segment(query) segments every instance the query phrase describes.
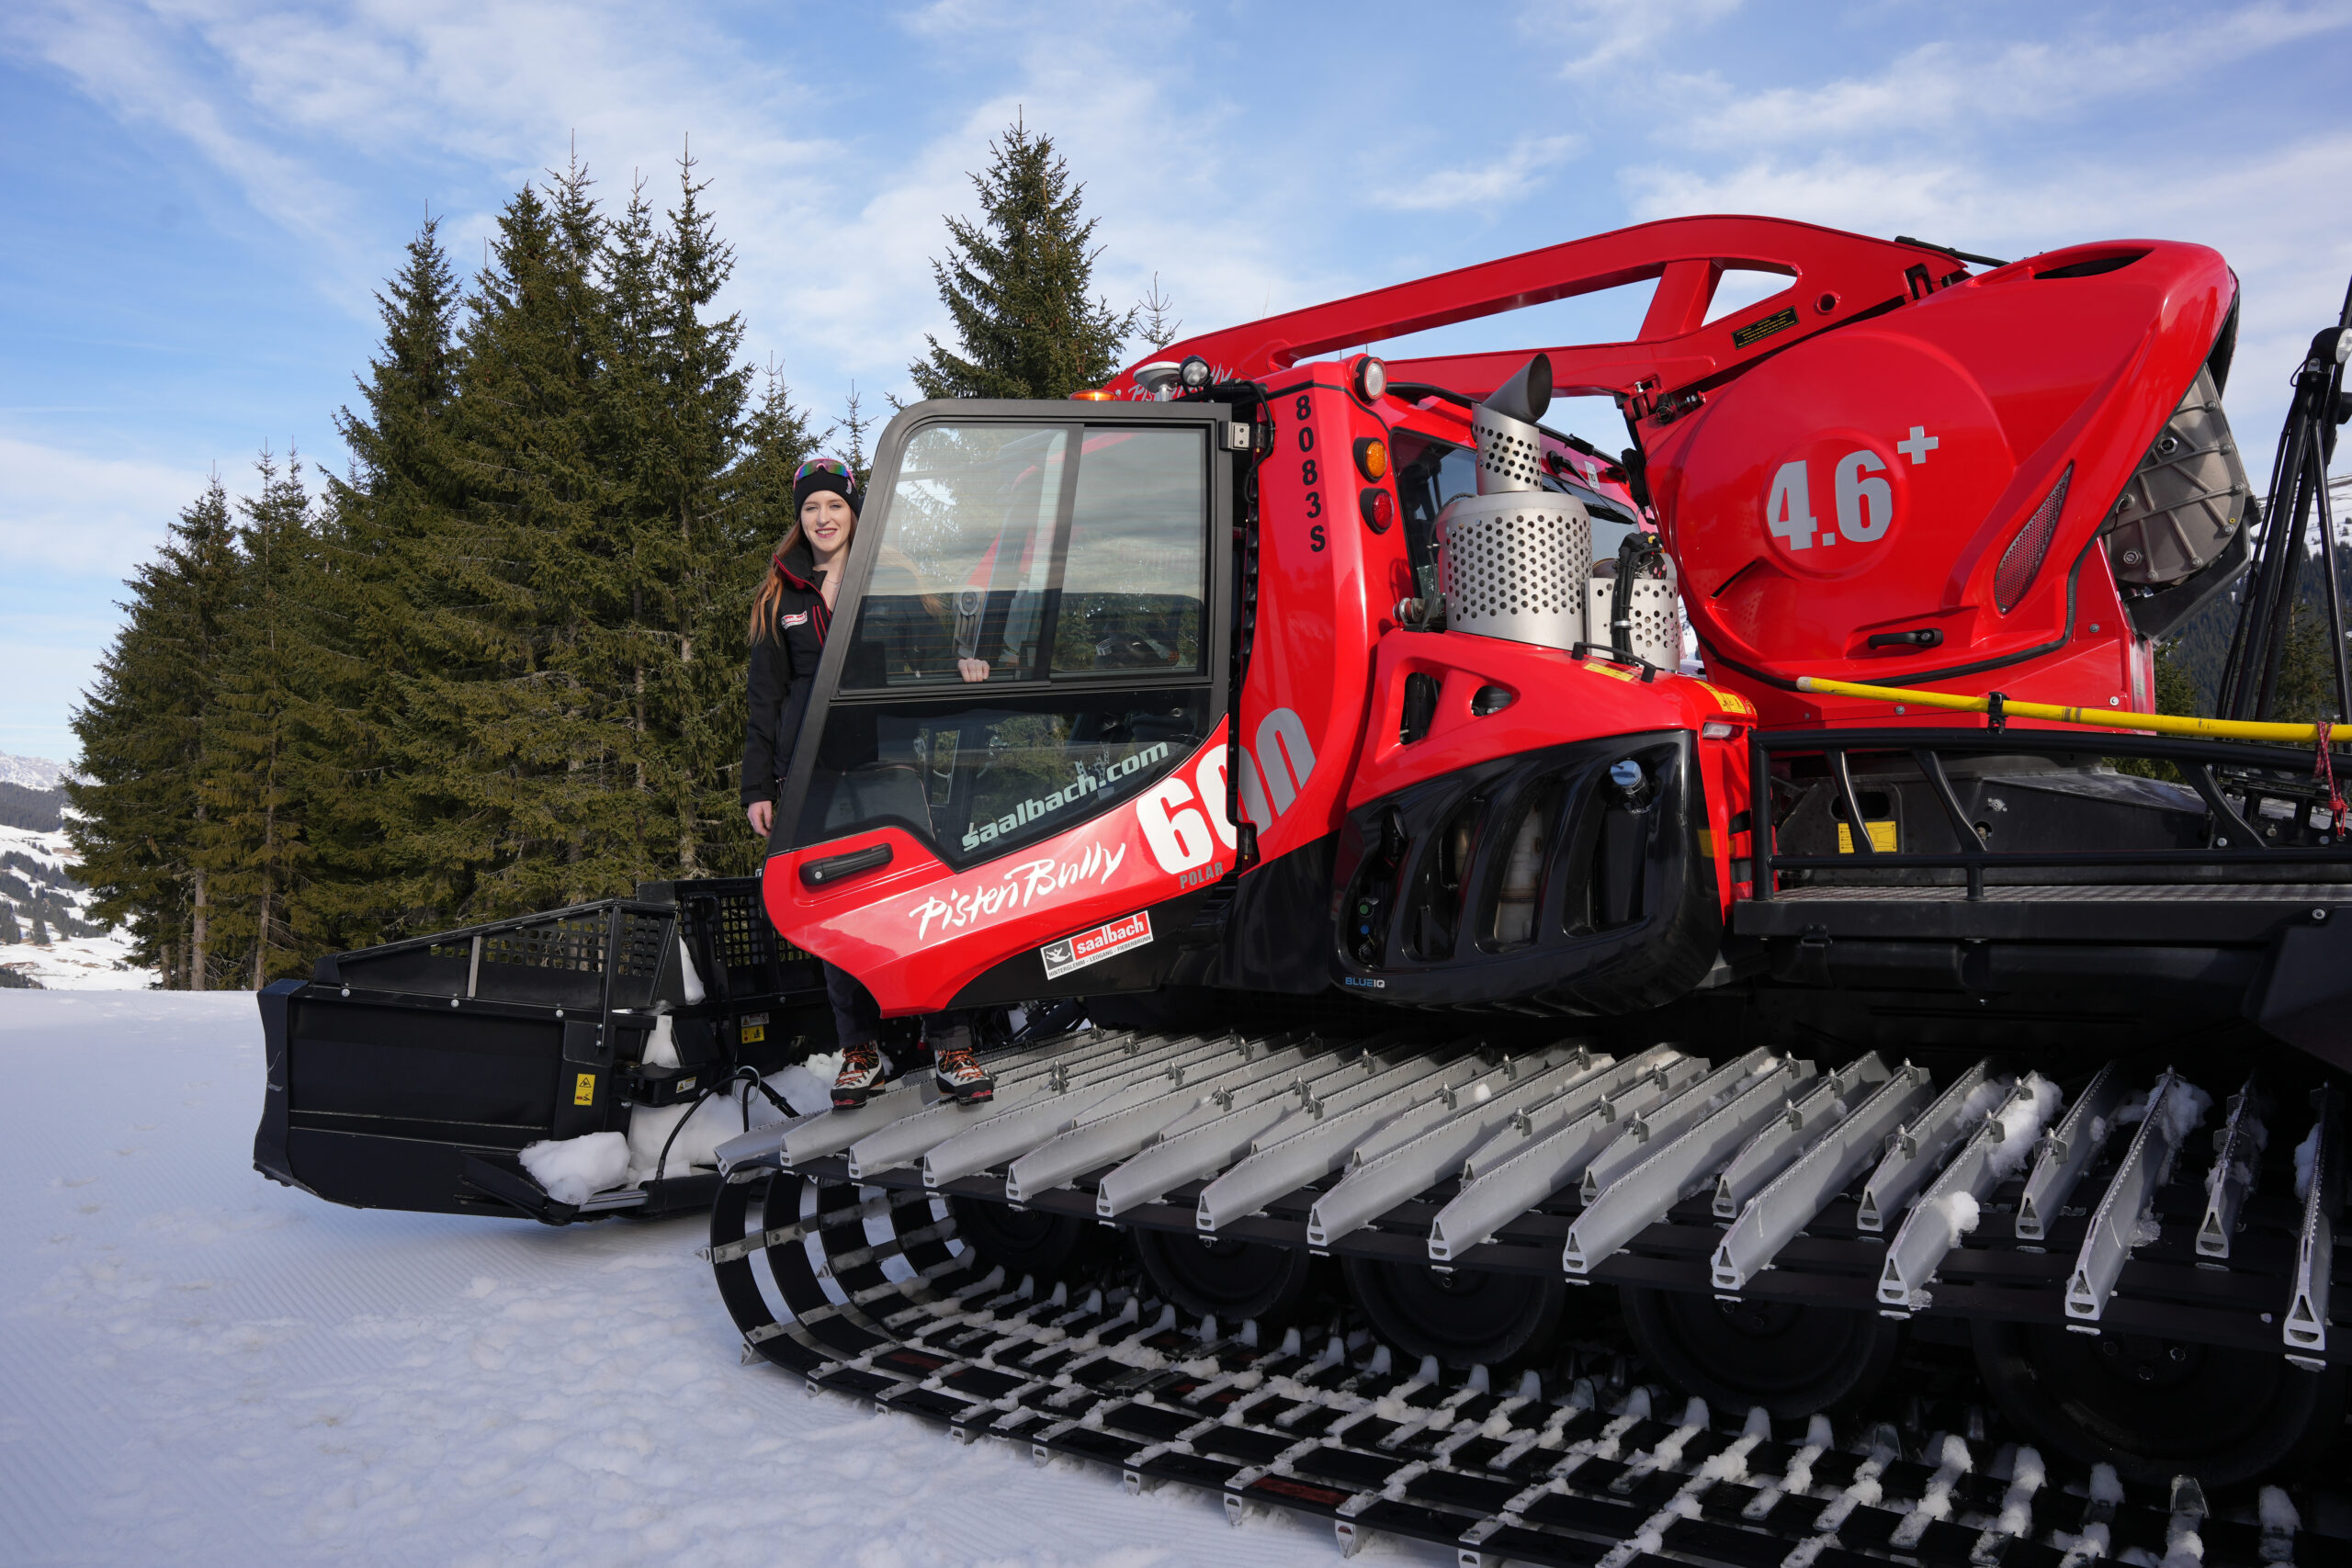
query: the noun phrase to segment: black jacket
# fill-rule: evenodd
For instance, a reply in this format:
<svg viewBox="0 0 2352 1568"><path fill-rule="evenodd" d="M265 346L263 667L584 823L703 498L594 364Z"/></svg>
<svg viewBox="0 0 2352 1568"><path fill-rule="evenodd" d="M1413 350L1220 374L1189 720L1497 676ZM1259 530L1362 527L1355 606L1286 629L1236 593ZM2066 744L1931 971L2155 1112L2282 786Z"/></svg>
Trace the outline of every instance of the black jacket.
<svg viewBox="0 0 2352 1568"><path fill-rule="evenodd" d="M752 640L750 656L748 725L740 790L742 804L779 798L781 773L790 763L806 713L821 651L832 617L820 592L822 580L805 539L798 539L784 559L784 589L767 635Z"/></svg>

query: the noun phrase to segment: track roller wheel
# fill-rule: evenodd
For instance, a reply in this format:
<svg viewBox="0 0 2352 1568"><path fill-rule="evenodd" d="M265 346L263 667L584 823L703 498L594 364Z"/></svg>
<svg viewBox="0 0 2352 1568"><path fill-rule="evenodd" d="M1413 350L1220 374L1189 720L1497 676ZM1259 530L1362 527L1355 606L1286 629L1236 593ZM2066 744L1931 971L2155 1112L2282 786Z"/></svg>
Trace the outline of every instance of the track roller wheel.
<svg viewBox="0 0 2352 1568"><path fill-rule="evenodd" d="M1351 1257L1342 1261L1349 1290L1382 1339L1414 1358L1435 1356L1442 1364L1457 1368L1482 1365L1498 1369L1540 1359L1551 1349L1568 1289L1560 1278L1495 1273L1471 1269L1442 1271L1417 1262L1393 1262Z"/></svg>
<svg viewBox="0 0 2352 1568"><path fill-rule="evenodd" d="M2345 1414L2346 1371L2340 1366L2317 1374L2294 1367L2278 1355L2120 1334L2082 1335L2048 1325L1978 1321L1972 1329L1979 1370L2006 1414L2041 1442L2085 1462L2109 1462L2124 1479L2161 1485L2186 1472L2211 1488L2272 1476L2287 1480L2316 1461L2335 1434Z"/></svg>
<svg viewBox="0 0 2352 1568"><path fill-rule="evenodd" d="M1623 1288L1620 1293L1627 1327L1639 1350L1660 1373L1686 1393L1735 1414L1760 1404L1776 1419L1794 1418L1865 1401L1885 1377L1897 1349L1898 1328L1871 1313L1762 1301L1724 1302L1704 1294Z"/></svg>
<svg viewBox="0 0 2352 1568"><path fill-rule="evenodd" d="M1263 1329L1287 1327L1299 1316L1313 1283L1313 1258L1306 1251L1214 1237L1205 1238L1139 1228L1132 1235L1143 1268L1159 1292L1189 1314L1216 1316L1226 1325L1254 1318Z"/></svg>
<svg viewBox="0 0 2352 1568"><path fill-rule="evenodd" d="M1013 1209L1010 1205L957 1195L949 1201L957 1233L984 1264L1003 1268L1009 1283L1017 1285L1023 1275L1034 1277L1043 1287L1062 1280L1092 1248L1094 1225L1078 1216Z"/></svg>

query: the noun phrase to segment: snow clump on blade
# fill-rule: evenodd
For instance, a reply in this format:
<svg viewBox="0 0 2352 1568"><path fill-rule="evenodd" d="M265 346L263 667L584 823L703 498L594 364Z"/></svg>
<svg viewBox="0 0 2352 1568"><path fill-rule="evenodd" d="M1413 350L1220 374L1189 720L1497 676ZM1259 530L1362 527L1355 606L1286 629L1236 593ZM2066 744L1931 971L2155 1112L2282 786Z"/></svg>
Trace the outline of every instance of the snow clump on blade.
<svg viewBox="0 0 2352 1568"><path fill-rule="evenodd" d="M1973 1129L1982 1123L2008 1095L2012 1087L2012 1080L2006 1077L1988 1077L1974 1088L1964 1100L1956 1120L1962 1129Z"/></svg>
<svg viewBox="0 0 2352 1568"><path fill-rule="evenodd" d="M2041 1131L2059 1108L2062 1097L2057 1086L2037 1073L2029 1073L2021 1086L2031 1093L2031 1100L2013 1100L1996 1116L2002 1130L2002 1142L1990 1156L1989 1166L1996 1180L2007 1179L2022 1168Z"/></svg>
<svg viewBox="0 0 2352 1568"><path fill-rule="evenodd" d="M2293 1154L2295 1171L2295 1196L2298 1203L2308 1201L2317 1153L2321 1124L2315 1121L2310 1132L2297 1146Z"/></svg>
<svg viewBox="0 0 2352 1568"><path fill-rule="evenodd" d="M2183 1078L2175 1081L2175 1092L2165 1097L2162 1109L2175 1145L2186 1139L2188 1134L2203 1121L2212 1103L2211 1095Z"/></svg>
<svg viewBox="0 0 2352 1568"><path fill-rule="evenodd" d="M627 1177L629 1161L628 1140L618 1132L601 1132L570 1139L535 1142L520 1152L523 1166L556 1202L577 1206L594 1193L619 1185Z"/></svg>
<svg viewBox="0 0 2352 1568"><path fill-rule="evenodd" d="M1961 1236L1971 1233L1975 1229L1980 1218L1980 1204L1973 1195L1963 1190L1955 1190L1929 1200L1922 1206L1922 1213L1933 1216L1944 1230L1946 1250L1956 1245Z"/></svg>

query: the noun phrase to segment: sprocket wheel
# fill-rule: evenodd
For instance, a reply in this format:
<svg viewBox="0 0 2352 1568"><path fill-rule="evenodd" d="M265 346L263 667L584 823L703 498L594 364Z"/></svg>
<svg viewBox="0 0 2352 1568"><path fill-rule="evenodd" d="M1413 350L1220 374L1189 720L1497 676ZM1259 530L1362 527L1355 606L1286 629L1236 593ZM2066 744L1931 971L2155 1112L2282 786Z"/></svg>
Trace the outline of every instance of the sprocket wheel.
<svg viewBox="0 0 2352 1568"><path fill-rule="evenodd" d="M1892 1364L1900 1337L1895 1325L1871 1313L1761 1301L1725 1302L1702 1294L1628 1288L1619 1292L1628 1329L1641 1353L1672 1383L1719 1409L1737 1413L1760 1404L1775 1418L1789 1419L1861 1403L1877 1388Z"/></svg>
<svg viewBox="0 0 2352 1568"><path fill-rule="evenodd" d="M1191 1315L1215 1315L1227 1325L1255 1319L1262 1329L1279 1329L1295 1322L1309 1296L1314 1278L1313 1258L1305 1251L1265 1245L1139 1229L1132 1236L1142 1266L1160 1293Z"/></svg>
<svg viewBox="0 0 2352 1568"><path fill-rule="evenodd" d="M2225 1486L2263 1477L2289 1478L2315 1462L2337 1430L2345 1414L2346 1371L2341 1366L2315 1373L2292 1366L2278 1355L2114 1333L2086 1336L2052 1325L1979 1321L1972 1329L1978 1368L2005 1412L2041 1441L2082 1461L2109 1463L2124 1478L2160 1485L2186 1472L2209 1486Z"/></svg>
<svg viewBox="0 0 2352 1568"><path fill-rule="evenodd" d="M957 1234L985 1265L1002 1267L1010 1282L1017 1284L1023 1275L1047 1285L1066 1278L1094 1251L1094 1226L1078 1216L1013 1209L1009 1205L957 1195L949 1201Z"/></svg>
<svg viewBox="0 0 2352 1568"><path fill-rule="evenodd" d="M1549 1351L1565 1305L1567 1286L1558 1278L1495 1273L1473 1269L1439 1270L1424 1264L1348 1258L1342 1267L1351 1294L1383 1340L1416 1358L1433 1356L1444 1366L1502 1368L1539 1360Z"/></svg>

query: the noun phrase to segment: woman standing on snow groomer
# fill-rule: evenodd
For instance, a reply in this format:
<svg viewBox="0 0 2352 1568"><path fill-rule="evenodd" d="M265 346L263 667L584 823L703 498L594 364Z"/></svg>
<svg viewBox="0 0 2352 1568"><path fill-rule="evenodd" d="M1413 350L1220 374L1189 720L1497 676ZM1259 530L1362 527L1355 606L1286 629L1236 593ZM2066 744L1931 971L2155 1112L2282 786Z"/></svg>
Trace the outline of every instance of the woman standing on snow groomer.
<svg viewBox="0 0 2352 1568"><path fill-rule="evenodd" d="M793 480L797 522L786 532L754 602L750 628L749 719L741 788L749 824L763 838L771 835L783 770L792 759L855 532L861 502L854 469L836 457L818 457L802 463ZM884 1076L877 1043L880 1008L859 978L826 962L823 967L843 1060L831 1094L835 1109L856 1108L881 1087ZM992 1098L993 1079L975 1060L968 1020L953 1012L927 1016L922 1021L941 1091L967 1103ZM967 659L960 668L966 681L986 680L987 664Z"/></svg>

